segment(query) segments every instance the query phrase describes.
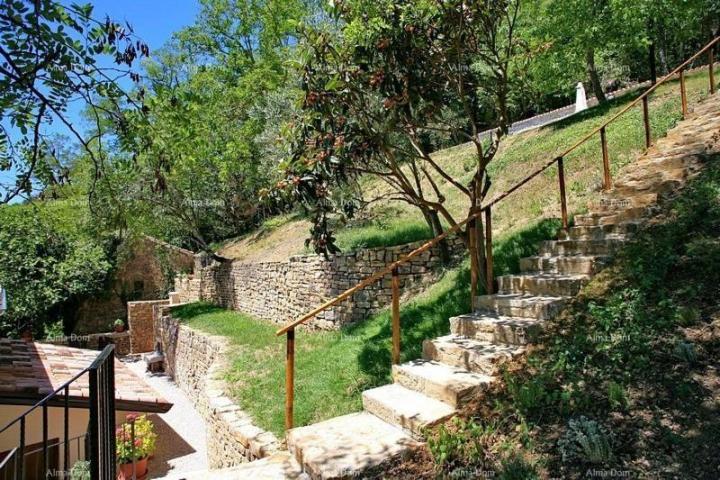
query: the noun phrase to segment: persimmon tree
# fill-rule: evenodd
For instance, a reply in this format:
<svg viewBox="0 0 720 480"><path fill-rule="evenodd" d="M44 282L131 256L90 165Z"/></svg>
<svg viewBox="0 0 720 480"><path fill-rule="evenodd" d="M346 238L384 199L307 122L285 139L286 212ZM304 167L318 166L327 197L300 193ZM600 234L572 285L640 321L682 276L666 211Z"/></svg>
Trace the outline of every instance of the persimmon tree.
<svg viewBox="0 0 720 480"><path fill-rule="evenodd" d="M467 197L467 216L481 208L490 184L487 169L510 125L508 100L513 89L518 87L527 58L523 44L516 34L520 5L517 0L465 1L379 1L355 0L334 2L333 13L339 26L337 30L306 29L304 33L305 51L302 60L304 99L302 111L292 130L292 147L286 166L287 179L279 186L312 207L314 218L311 241L317 252L330 253L337 251L327 217L342 207L333 197L333 189L365 175L377 176L391 187L390 199L402 201L419 208L435 234L442 233L443 223L454 227L460 221L447 207L439 183L449 184ZM446 171L433 157L423 138L427 131L457 137L473 144L475 161L471 180L464 184ZM460 113L461 122L448 122L444 113L448 106ZM482 236L481 222L477 222L478 234ZM491 136L480 134L492 128Z"/></svg>

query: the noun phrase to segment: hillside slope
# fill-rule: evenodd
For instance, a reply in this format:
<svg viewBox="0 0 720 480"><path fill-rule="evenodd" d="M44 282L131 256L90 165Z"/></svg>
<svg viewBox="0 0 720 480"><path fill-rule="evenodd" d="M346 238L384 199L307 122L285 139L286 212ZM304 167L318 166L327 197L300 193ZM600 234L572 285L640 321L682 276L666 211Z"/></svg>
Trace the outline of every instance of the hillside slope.
<svg viewBox="0 0 720 480"><path fill-rule="evenodd" d="M488 196L493 197L516 183L531 171L576 142L580 138L613 115L635 98L636 94L628 94L602 106L596 107L549 126L508 137L490 166L489 173L493 182ZM358 215L357 219L336 227L339 246L345 251L366 247L400 244L431 237L430 233L417 210L401 202L378 201ZM286 259L289 255L307 253L305 242L311 224L299 214L282 216L272 219L253 232L219 248L219 255L251 262ZM545 218L557 218L559 214L556 172L552 169L503 202L494 212L495 237L499 239L516 232L529 223ZM599 191L602 168L599 137L582 146L567 158L565 164L570 214L583 212L589 198ZM644 138L642 126L642 111L638 108L621 118L608 131L612 168L615 172L637 158L644 150ZM650 101L651 125L654 137L661 137L681 119L678 82L671 82L658 89ZM450 174L463 183L470 181L473 158L473 145L466 144L436 152L435 159ZM467 211L467 200L446 182L440 182L439 186L446 198L446 205L457 219L463 219ZM689 102L694 103L706 96L707 74L700 72L687 77ZM385 185L376 179L369 178L364 181L364 193L367 199L387 192Z"/></svg>

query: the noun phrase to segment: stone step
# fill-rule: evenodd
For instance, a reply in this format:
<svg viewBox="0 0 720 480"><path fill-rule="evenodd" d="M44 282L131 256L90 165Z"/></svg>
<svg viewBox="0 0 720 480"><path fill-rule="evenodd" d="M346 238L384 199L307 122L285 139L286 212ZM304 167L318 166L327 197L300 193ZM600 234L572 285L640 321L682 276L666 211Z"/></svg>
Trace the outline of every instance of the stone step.
<svg viewBox="0 0 720 480"><path fill-rule="evenodd" d="M541 242L539 254L541 255L553 256L558 255L610 255L616 251L625 241L624 236L613 236L609 235L601 240L555 240Z"/></svg>
<svg viewBox="0 0 720 480"><path fill-rule="evenodd" d="M643 205L628 203L623 200L630 195L637 195L641 193L654 196L643 206L649 206L668 196L671 193L675 191L683 185L683 181L672 179L661 179L655 180L627 178L620 183L616 184L609 195L613 198L618 205L634 206L638 207ZM596 211L591 206L589 211Z"/></svg>
<svg viewBox="0 0 720 480"><path fill-rule="evenodd" d="M497 373L499 366L524 352L524 347L502 345L479 341L456 335L450 335L430 340L424 340L423 345L423 355L425 359L431 360L465 369L472 372L493 375Z"/></svg>
<svg viewBox="0 0 720 480"><path fill-rule="evenodd" d="M485 295L477 297L476 304L479 310L492 312L500 316L507 316L529 318L545 320L554 317L562 308L567 299L564 297L552 297L510 294L502 295L496 294L494 295Z"/></svg>
<svg viewBox="0 0 720 480"><path fill-rule="evenodd" d="M558 240L601 240L607 237L623 238L621 236L626 236L638 231L641 222L626 222L617 224L582 226L575 226L571 227L566 230L559 230L558 235Z"/></svg>
<svg viewBox="0 0 720 480"><path fill-rule="evenodd" d="M363 478L381 472L385 466L411 453L422 445L397 427L386 422L369 412L360 412L333 418L319 423L292 429L287 432L287 447L307 474L314 480L349 478Z"/></svg>
<svg viewBox="0 0 720 480"><path fill-rule="evenodd" d="M614 214L604 213L590 213L582 215L578 215L574 217L574 222L576 226L584 226L607 225L620 223L624 223L630 221L638 221L651 214L652 209L647 207L642 207L640 208L629 208Z"/></svg>
<svg viewBox="0 0 720 480"><path fill-rule="evenodd" d="M393 365L392 372L394 382L405 387L445 403L455 408L463 407L467 402L481 394L495 380L491 376L475 373L456 367L428 360L416 360L399 365Z"/></svg>
<svg viewBox="0 0 720 480"><path fill-rule="evenodd" d="M467 337L475 340L512 345L525 345L536 341L542 329L544 321L528 318L500 316L482 312L476 312L450 318L451 334Z"/></svg>
<svg viewBox="0 0 720 480"><path fill-rule="evenodd" d="M567 296L575 296L590 279L588 275L568 275L536 273L534 274L506 275L497 277L498 287L498 293L503 294L528 294L542 296L552 296L556 297Z"/></svg>
<svg viewBox="0 0 720 480"><path fill-rule="evenodd" d="M520 268L522 272L541 272L565 274L584 274L588 275L596 273L609 262L610 257L598 255L592 256L537 256L522 258L520 260ZM596 228L594 227L582 227L585 228Z"/></svg>
<svg viewBox="0 0 720 480"><path fill-rule="evenodd" d="M395 383L367 390L362 393L363 406L366 411L375 415L386 422L400 427L405 431L418 438L422 438L424 429L442 423L457 412L453 406Z"/></svg>
<svg viewBox="0 0 720 480"><path fill-rule="evenodd" d="M603 212L614 213L630 208L647 207L656 204L658 200L658 193L640 193L624 194L618 191L614 191L609 194L603 195L599 201L593 201L588 203L588 210L592 212L599 213Z"/></svg>
<svg viewBox="0 0 720 480"><path fill-rule="evenodd" d="M162 477L152 477L167 480L205 480L211 478L215 480L245 480L249 479L258 480L310 480L309 476L301 471L301 467L289 452L278 452L269 457L253 461L239 466L213 470L172 473Z"/></svg>
<svg viewBox="0 0 720 480"><path fill-rule="evenodd" d="M675 154L668 155L660 152L655 154L644 157L623 168L618 177L616 182L621 182L627 178L640 178L647 172L652 172L670 170L693 170L701 168L704 162L703 158L699 155Z"/></svg>

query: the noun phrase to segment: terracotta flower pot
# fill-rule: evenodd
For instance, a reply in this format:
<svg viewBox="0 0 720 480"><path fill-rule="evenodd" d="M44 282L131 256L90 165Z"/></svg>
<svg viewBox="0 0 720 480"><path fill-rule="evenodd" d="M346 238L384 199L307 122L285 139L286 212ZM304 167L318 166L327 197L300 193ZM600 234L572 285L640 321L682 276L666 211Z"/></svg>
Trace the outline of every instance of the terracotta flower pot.
<svg viewBox="0 0 720 480"><path fill-rule="evenodd" d="M135 462L135 480L143 480L147 476L148 470L148 458L146 457L141 459L140 459ZM119 470L117 480L133 480L133 463L125 463L119 465Z"/></svg>
<svg viewBox="0 0 720 480"><path fill-rule="evenodd" d="M123 332L125 328L124 325L116 325L114 328L116 333L121 333Z"/></svg>

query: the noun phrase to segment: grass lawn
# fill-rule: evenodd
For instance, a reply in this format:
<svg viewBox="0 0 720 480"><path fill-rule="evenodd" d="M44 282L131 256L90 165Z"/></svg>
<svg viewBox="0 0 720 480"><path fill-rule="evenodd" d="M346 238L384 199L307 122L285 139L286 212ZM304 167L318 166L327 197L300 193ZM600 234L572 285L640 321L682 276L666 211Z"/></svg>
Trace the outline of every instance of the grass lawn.
<svg viewBox="0 0 720 480"><path fill-rule="evenodd" d="M506 190L544 163L563 151L616 113L640 94L634 92L546 127L506 138L488 170L493 183L489 193L490 198ZM401 202L380 201L363 211L350 223L336 225L336 237L341 250L348 251L366 247L396 245L429 238L430 232L418 210ZM229 257L257 261L264 259L282 260L293 254L307 253L304 243L311 224L300 214L283 216L268 221L255 232L225 246L219 253ZM551 168L496 207L493 212L495 235L514 232L541 218L558 217L560 212L556 168ZM598 135L567 157L565 162L568 205L571 214L585 212L587 203L600 191L602 176L602 159ZM642 109L639 105L608 127L608 140L612 171L617 171L644 152L644 136ZM654 138L662 136L681 119L679 83L674 81L660 87L651 97L650 106L651 126ZM471 179L474 160L474 147L466 144L437 152L433 157L451 175L465 185ZM439 187L446 199L446 205L459 221L467 214L467 199L446 181L439 181ZM707 71L703 71L686 76L690 106L708 95ZM388 192L385 183L373 178L364 178L361 184L368 199Z"/></svg>
<svg viewBox="0 0 720 480"><path fill-rule="evenodd" d="M334 332L315 333L299 331L296 335L296 366L295 425L305 425L362 409L360 394L363 390L390 382L390 346L391 330L389 313L385 312L374 316L365 322ZM238 401L242 408L253 416L259 426L281 435L284 428L284 360L285 338L275 336L276 326L239 313L204 304L194 304L173 309L175 315L193 328L230 338L235 349L232 366L226 376L232 385L231 395ZM403 360L420 358L422 340L449 333L448 318L469 311L469 274L467 264L445 271L441 280L411 302L401 306ZM495 249L497 274L517 270L518 258L535 253L539 242L553 235L559 226L557 220L543 220L529 228L498 240Z"/></svg>

